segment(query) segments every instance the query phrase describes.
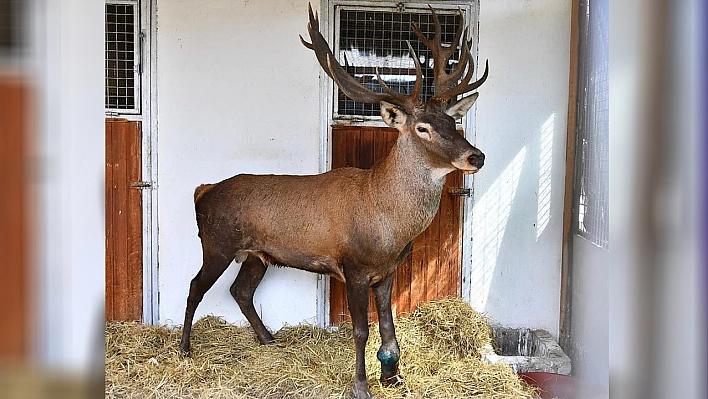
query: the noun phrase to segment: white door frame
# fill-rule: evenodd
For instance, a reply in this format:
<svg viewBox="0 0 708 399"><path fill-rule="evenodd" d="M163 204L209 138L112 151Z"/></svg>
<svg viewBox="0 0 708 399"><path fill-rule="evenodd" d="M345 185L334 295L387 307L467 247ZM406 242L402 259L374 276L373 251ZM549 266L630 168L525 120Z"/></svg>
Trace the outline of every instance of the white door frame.
<svg viewBox="0 0 708 399"><path fill-rule="evenodd" d="M158 223L157 200L158 177L157 172L157 92L156 67L157 55L155 50L156 36L156 0L140 0L141 46L142 78L142 172L143 180L150 183L149 188L142 190L143 198L143 322L149 324L156 324L159 320L158 249Z"/></svg>

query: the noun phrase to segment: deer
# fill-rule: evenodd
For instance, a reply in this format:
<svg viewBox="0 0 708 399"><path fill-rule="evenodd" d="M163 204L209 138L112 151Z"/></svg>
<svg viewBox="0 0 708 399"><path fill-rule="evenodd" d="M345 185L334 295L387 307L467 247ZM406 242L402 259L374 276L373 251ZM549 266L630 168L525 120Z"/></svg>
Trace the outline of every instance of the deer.
<svg viewBox="0 0 708 399"><path fill-rule="evenodd" d="M345 71L336 59L319 29L319 18L308 4L310 43L300 36L302 44L314 52L320 66L346 96L355 101L378 104L383 121L400 132L390 154L369 169L340 168L313 175L262 175L240 174L214 184L201 184L194 192L196 218L202 249L202 266L190 283L180 348L184 354L189 355L191 330L194 314L203 297L233 261L242 265L229 291L262 344L274 343L274 338L255 310L253 299L255 291L269 266L286 266L326 275L344 282L351 317L355 350L355 372L352 396L359 399L372 397L366 377L365 348L369 336L368 319L369 290L373 291L382 343L376 354L381 366L380 381L385 387L403 382L399 372L400 350L396 336L391 307L392 284L395 270L411 251L413 239L428 227L438 210L446 175L455 170L472 175L484 165L485 155L456 131L456 121L467 113L478 97L478 92L463 96L483 85L488 76L488 60L482 78L473 82L474 67L463 14L460 9L460 24L451 45L442 45L440 23L434 9L430 7L434 24L434 38L428 39L414 22L411 28L433 55L434 95L424 103L420 98L423 79L419 60L409 42L408 47L416 68L416 81L410 93L399 93L389 88L375 70L382 93L371 91ZM456 66L447 72L449 61L459 45L460 59Z"/></svg>

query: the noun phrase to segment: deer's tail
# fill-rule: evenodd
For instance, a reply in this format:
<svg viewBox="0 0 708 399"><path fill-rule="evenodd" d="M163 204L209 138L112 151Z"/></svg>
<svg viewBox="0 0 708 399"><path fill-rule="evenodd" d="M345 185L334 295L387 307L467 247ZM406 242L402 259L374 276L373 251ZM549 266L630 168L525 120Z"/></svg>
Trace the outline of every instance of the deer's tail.
<svg viewBox="0 0 708 399"><path fill-rule="evenodd" d="M200 197L212 187L215 185L213 184L202 184L195 189L194 196L194 201L196 205L196 203Z"/></svg>

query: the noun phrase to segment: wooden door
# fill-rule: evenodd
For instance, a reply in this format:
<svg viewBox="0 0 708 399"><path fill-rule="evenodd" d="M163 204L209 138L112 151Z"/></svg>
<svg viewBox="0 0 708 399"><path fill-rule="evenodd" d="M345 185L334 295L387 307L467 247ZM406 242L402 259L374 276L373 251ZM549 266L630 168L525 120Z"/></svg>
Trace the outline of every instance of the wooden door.
<svg viewBox="0 0 708 399"><path fill-rule="evenodd" d="M119 119L106 119L106 264L105 276L106 280L105 315L107 321L124 321L133 320L140 321L142 317L142 284L143 278L142 255L142 195L138 184L141 180L141 122Z"/></svg>
<svg viewBox="0 0 708 399"><path fill-rule="evenodd" d="M31 313L28 298L28 286L30 278L28 257L30 232L28 228L30 222L28 201L29 197L27 188L28 166L28 145L29 135L28 128L29 112L28 86L21 79L0 76L0 193L0 246L2 278L0 278L0 318L3 326L0 330L0 359L7 361L18 361L27 357L31 334L29 320Z"/></svg>
<svg viewBox="0 0 708 399"><path fill-rule="evenodd" d="M461 296L461 197L450 195L450 189L461 187L463 182L461 172L454 172L448 175L441 199L440 208L428 229L414 240L412 252L398 267L394 280L392 296L392 308L395 315L402 315L412 312L419 304L435 299ZM392 128L341 126L334 126L332 134L333 155L332 168L347 167L371 168L375 162L384 158L396 142L399 132ZM350 319L344 284L334 279L330 279L330 320L333 325ZM377 320L373 296L370 294L369 321Z"/></svg>

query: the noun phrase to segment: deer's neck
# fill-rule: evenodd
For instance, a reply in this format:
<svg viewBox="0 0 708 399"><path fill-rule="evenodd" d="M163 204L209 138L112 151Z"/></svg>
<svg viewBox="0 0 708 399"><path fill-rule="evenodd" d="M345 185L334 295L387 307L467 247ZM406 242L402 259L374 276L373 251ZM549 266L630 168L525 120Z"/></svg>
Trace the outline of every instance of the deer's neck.
<svg viewBox="0 0 708 399"><path fill-rule="evenodd" d="M420 143L408 135L401 134L398 140L388 157L375 166L372 175L372 187L375 191L377 212L384 212L392 223L391 227L398 231L404 236L410 236L410 240L427 228L437 212L439 206L441 193L447 171L433 169L426 160L426 156Z"/></svg>

